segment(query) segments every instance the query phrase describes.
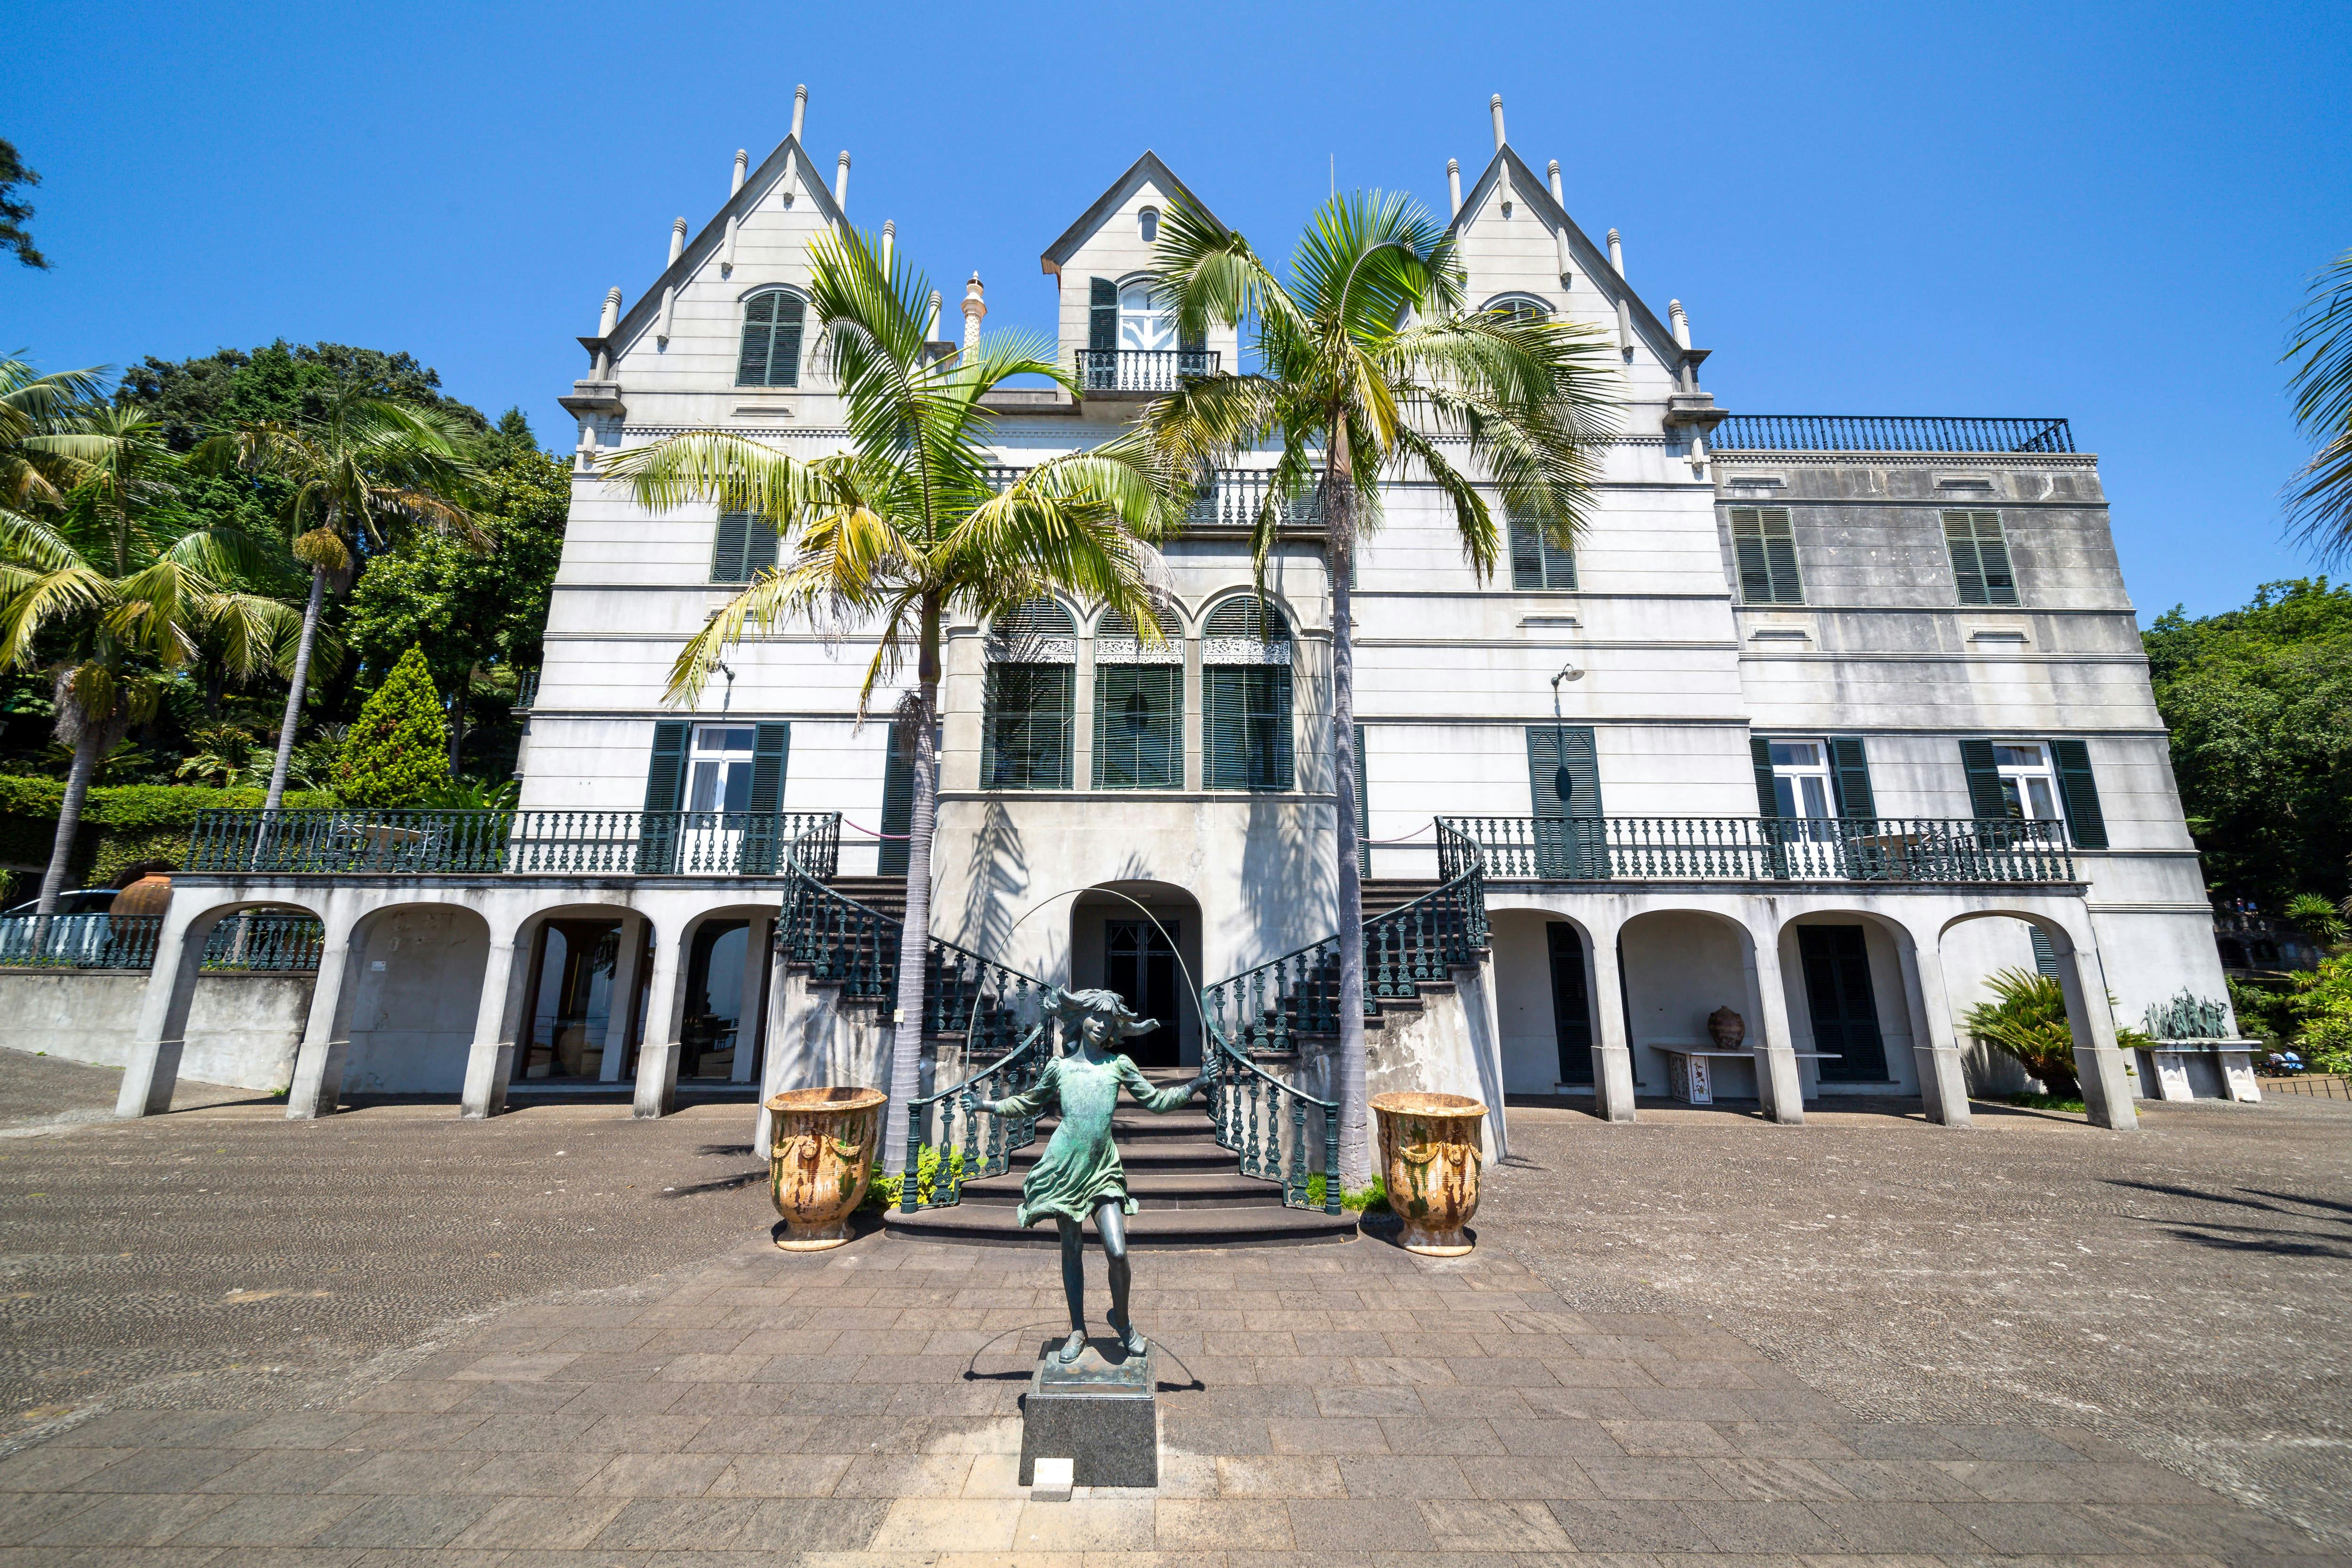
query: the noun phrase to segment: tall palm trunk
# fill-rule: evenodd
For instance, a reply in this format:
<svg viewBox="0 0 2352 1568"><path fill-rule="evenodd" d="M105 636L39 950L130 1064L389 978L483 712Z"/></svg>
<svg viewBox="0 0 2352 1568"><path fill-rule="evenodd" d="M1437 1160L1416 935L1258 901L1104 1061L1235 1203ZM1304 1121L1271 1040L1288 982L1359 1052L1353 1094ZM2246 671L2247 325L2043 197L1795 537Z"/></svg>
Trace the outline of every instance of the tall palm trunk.
<svg viewBox="0 0 2352 1568"><path fill-rule="evenodd" d="M938 795L937 704L940 670L940 640L942 604L936 595L923 600L907 879L897 976L897 1007L886 1131L885 1166L891 1173L904 1170L910 1133L908 1108L918 1095L925 1019L932 856Z"/></svg>
<svg viewBox="0 0 2352 1568"><path fill-rule="evenodd" d="M75 743L73 758L61 805L50 859L45 873L37 905L37 914L45 918L53 913L65 882L72 848L84 808L90 778L94 773L103 742L100 724L83 714ZM46 928L37 934L37 943L46 933Z"/></svg>
<svg viewBox="0 0 2352 1568"><path fill-rule="evenodd" d="M325 568L314 565L289 688L264 806L266 824L281 805L317 632L321 616L326 583Z"/></svg>
<svg viewBox="0 0 2352 1568"><path fill-rule="evenodd" d="M1343 1186L1359 1189L1367 1184L1372 1171L1366 1097L1367 1049L1364 1006L1364 946L1355 759L1351 589L1354 509L1352 469L1344 422L1334 428L1326 488L1327 562L1333 605L1331 689L1339 969L1339 1172Z"/></svg>

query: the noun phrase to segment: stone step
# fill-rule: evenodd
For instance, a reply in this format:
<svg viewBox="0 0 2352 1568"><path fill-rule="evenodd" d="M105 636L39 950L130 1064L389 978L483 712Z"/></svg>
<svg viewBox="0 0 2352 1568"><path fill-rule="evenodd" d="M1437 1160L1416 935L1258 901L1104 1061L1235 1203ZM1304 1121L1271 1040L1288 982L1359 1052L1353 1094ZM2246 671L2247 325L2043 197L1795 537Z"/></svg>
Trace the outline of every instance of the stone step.
<svg viewBox="0 0 2352 1568"><path fill-rule="evenodd" d="M1213 1206L1204 1207L1144 1208L1126 1220L1130 1247L1144 1249L1312 1244L1352 1239L1356 1231L1356 1215L1272 1206ZM985 1245L1058 1247L1057 1228L1050 1219L1028 1229L1016 1226L1011 1205L969 1203L907 1215L893 1208L885 1215L884 1227L888 1235L912 1239Z"/></svg>
<svg viewBox="0 0 2352 1568"><path fill-rule="evenodd" d="M1221 1170L1146 1168L1127 1162L1128 1191L1145 1211L1172 1208L1281 1206L1282 1194L1279 1183L1241 1175L1232 1168L1232 1155L1225 1155L1226 1166ZM1025 1169L1017 1165L1010 1173L969 1184L963 1190L963 1203L1010 1206L1019 1203Z"/></svg>
<svg viewBox="0 0 2352 1568"><path fill-rule="evenodd" d="M903 875L892 877L861 876L836 876L825 883L832 890L895 920L903 920L906 896L906 879Z"/></svg>
<svg viewBox="0 0 2352 1568"><path fill-rule="evenodd" d="M1130 1171L1233 1171L1238 1156L1215 1143L1210 1134L1204 1132L1196 1140L1132 1143L1119 1140L1119 1152L1123 1163ZM1013 1173L1023 1173L1042 1157L1047 1146L1047 1139L1042 1135L1034 1144L1011 1152L1008 1163Z"/></svg>

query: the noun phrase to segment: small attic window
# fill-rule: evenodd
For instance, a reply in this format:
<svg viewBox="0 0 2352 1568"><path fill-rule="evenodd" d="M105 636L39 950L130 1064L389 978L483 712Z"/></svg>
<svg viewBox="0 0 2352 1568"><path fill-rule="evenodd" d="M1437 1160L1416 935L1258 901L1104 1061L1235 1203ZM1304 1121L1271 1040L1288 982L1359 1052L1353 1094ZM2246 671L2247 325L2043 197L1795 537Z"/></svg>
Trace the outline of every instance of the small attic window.
<svg viewBox="0 0 2352 1568"><path fill-rule="evenodd" d="M1139 237L1146 244L1156 244L1160 216L1160 209L1152 206L1147 206L1140 209L1138 219Z"/></svg>

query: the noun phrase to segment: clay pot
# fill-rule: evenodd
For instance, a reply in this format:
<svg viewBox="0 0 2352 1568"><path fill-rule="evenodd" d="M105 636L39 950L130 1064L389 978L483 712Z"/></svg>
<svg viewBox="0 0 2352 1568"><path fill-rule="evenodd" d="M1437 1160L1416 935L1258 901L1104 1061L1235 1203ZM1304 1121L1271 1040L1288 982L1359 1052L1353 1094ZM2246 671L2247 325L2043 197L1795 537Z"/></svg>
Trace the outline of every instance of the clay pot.
<svg viewBox="0 0 2352 1568"><path fill-rule="evenodd" d="M1476 1214L1481 1152L1481 1124L1487 1108L1466 1097L1441 1093L1393 1092L1374 1096L1370 1103L1378 1120L1382 1170L1391 1205L1404 1225L1401 1243L1406 1249L1427 1256L1455 1257L1470 1253L1474 1246L1463 1229Z"/></svg>
<svg viewBox="0 0 2352 1568"><path fill-rule="evenodd" d="M1739 1048L1745 1037L1745 1026L1743 1017L1727 1005L1719 1007L1708 1017L1707 1026L1710 1036L1718 1049L1732 1050Z"/></svg>
<svg viewBox="0 0 2352 1568"><path fill-rule="evenodd" d="M108 912L114 917L160 916L166 912L171 899L172 884L169 871L151 870L119 890Z"/></svg>
<svg viewBox="0 0 2352 1568"><path fill-rule="evenodd" d="M788 1251L814 1251L844 1245L849 1238L845 1223L865 1197L878 1143L881 1110L888 1097L878 1089L853 1088L822 1088L782 1092L764 1103L772 1114L771 1184L772 1199L788 1232L775 1246Z"/></svg>

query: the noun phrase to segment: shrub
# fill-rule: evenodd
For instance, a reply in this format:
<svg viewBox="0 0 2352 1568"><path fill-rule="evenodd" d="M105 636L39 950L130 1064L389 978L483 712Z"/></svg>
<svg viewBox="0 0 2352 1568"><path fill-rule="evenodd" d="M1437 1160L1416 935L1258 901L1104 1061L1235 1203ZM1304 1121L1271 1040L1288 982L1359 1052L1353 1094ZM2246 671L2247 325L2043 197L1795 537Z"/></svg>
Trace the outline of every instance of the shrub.
<svg viewBox="0 0 2352 1568"><path fill-rule="evenodd" d="M866 1194L860 1204L861 1210L885 1210L897 1207L900 1200L905 1178L902 1173L887 1172L878 1160L873 1165ZM924 1145L919 1151L916 1178L919 1203L927 1205L933 1201L939 1178L941 1153L937 1146ZM961 1148L950 1152L948 1166L951 1182L959 1183L964 1179L964 1156Z"/></svg>
<svg viewBox="0 0 2352 1568"><path fill-rule="evenodd" d="M2296 1043L2309 1066L2326 1072L2352 1072L2352 954L2343 954L2325 960L2316 971L2294 976L2294 993L2286 1002L2287 1011L2299 1029Z"/></svg>
<svg viewBox="0 0 2352 1568"><path fill-rule="evenodd" d="M399 807L421 805L449 784L448 738L439 698L421 647L413 647L363 704L344 742L334 773L335 793L347 805L372 807Z"/></svg>
<svg viewBox="0 0 2352 1568"><path fill-rule="evenodd" d="M1341 1195L1342 1211L1378 1215L1391 1212L1383 1175L1375 1173L1366 1187L1351 1191L1343 1188ZM1308 1207L1319 1209L1324 1205L1328 1190L1327 1177L1322 1172L1309 1173L1307 1180Z"/></svg>
<svg viewBox="0 0 2352 1568"><path fill-rule="evenodd" d="M101 785L90 789L68 868L71 887L108 885L135 864L151 861L174 867L183 863L197 813L209 808L258 808L265 795L259 786L227 789L177 785ZM63 781L52 778L0 776L0 859L38 867L48 858L64 792ZM332 806L336 803L330 794L289 792L284 803L289 808ZM16 902L16 881L37 882L37 872L13 879L7 899Z"/></svg>
<svg viewBox="0 0 2352 1568"><path fill-rule="evenodd" d="M2073 1054L2074 1043L2066 1016L2063 988L2057 978L2014 967L1996 972L1985 980L1995 999L1973 1006L1962 1020L1965 1028L1980 1039L2008 1052L2058 1100L2078 1100L2083 1097ZM2117 1045L2127 1049L2153 1043L2144 1033L2117 1025Z"/></svg>
<svg viewBox="0 0 2352 1568"><path fill-rule="evenodd" d="M2227 980L2229 999L2242 1035L2258 1038L2273 1049L2284 1044L2294 1027L2293 994L2234 977Z"/></svg>
<svg viewBox="0 0 2352 1568"><path fill-rule="evenodd" d="M2345 941L2346 925L2343 914L2336 904L2323 896L2307 892L2295 895L2286 904L2284 913L2285 919L2301 929L2322 946L2332 946Z"/></svg>

